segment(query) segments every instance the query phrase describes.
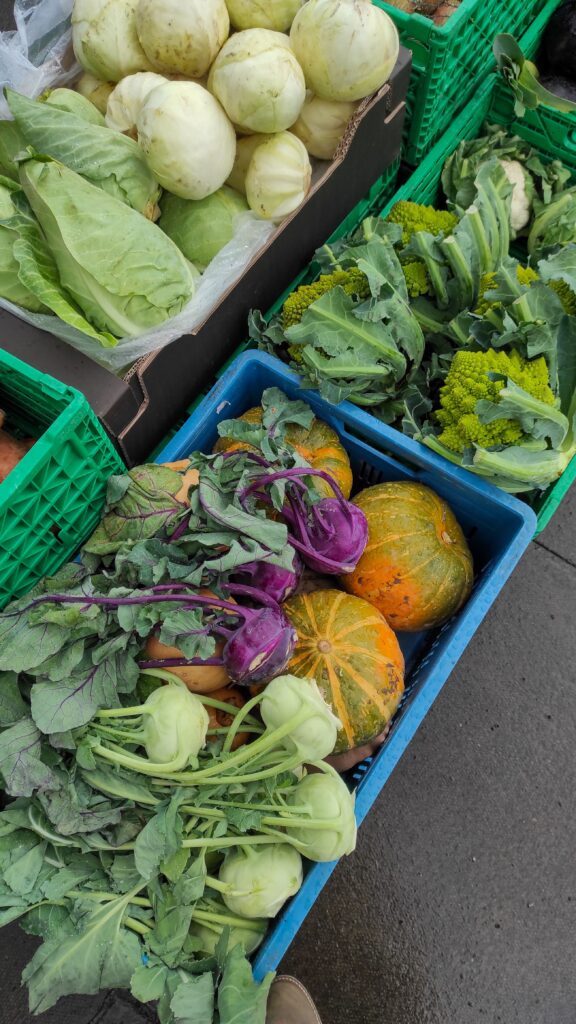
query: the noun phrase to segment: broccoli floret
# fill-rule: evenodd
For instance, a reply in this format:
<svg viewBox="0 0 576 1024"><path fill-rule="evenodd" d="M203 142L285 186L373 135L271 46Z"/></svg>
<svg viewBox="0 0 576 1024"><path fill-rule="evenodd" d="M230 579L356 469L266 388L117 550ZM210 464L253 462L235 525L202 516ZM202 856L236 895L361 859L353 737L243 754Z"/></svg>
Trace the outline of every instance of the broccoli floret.
<svg viewBox="0 0 576 1024"><path fill-rule="evenodd" d="M461 453L473 444L486 448L501 445L514 445L522 440L524 433L519 423L508 419L498 419L482 424L476 412L477 402L482 399L497 403L503 386L502 380L490 380L489 373L498 374L508 379L536 399L550 406L555 406L555 397L549 385L549 376L547 364L543 356L527 362L515 350L510 353L492 350L475 352L461 350L457 352L453 360L444 385L440 390L440 408L436 413L437 422L443 428L438 440L453 451Z"/></svg>
<svg viewBox="0 0 576 1024"><path fill-rule="evenodd" d="M348 295L355 296L361 300L367 299L370 294L369 284L365 274L357 268L353 267L347 270L337 270L327 275L321 275L314 283L300 286L297 290L290 294L283 305L282 316L282 325L284 330L299 323L308 307L327 292L340 285Z"/></svg>
<svg viewBox="0 0 576 1024"><path fill-rule="evenodd" d="M405 277L409 297L413 299L430 294L430 282L425 264L421 261L413 260L402 265L402 269Z"/></svg>
<svg viewBox="0 0 576 1024"><path fill-rule="evenodd" d="M474 312L480 316L485 316L489 310L498 308L502 304L495 302L490 302L485 293L497 288L496 273L489 273L482 276L480 291L481 298ZM562 304L565 313L569 315L576 315L576 295L563 280L551 280L548 285L558 296ZM521 285L528 286L539 280L539 275L533 268L517 265L517 279Z"/></svg>
<svg viewBox="0 0 576 1024"><path fill-rule="evenodd" d="M440 234L445 235L450 233L456 226L458 222L458 216L448 211L438 211L432 207L405 200L399 200L393 207L386 218L387 221L401 225L403 230L402 243L407 246L415 232L424 231L428 232L435 236Z"/></svg>

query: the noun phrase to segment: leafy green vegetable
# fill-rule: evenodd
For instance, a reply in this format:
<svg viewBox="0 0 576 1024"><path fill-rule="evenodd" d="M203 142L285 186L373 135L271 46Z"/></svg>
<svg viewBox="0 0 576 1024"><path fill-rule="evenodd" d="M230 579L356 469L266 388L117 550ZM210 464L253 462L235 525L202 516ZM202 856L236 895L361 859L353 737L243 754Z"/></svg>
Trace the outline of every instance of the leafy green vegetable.
<svg viewBox="0 0 576 1024"><path fill-rule="evenodd" d="M543 87L538 78L538 73L534 64L525 58L521 48L512 35L504 33L496 36L493 43L493 49L499 71L512 89L515 97L515 113L521 118L526 110L535 109L541 104L568 113L576 111L576 103L560 97Z"/></svg>
<svg viewBox="0 0 576 1024"><path fill-rule="evenodd" d="M20 275L20 265L15 253L16 245L20 237L16 216L17 210L14 201L14 195L20 187L9 179L0 177L0 296L28 310L38 312L47 311L41 301L23 284Z"/></svg>
<svg viewBox="0 0 576 1024"><path fill-rule="evenodd" d="M19 178L18 169L15 158L26 151L26 142L16 123L6 119L0 120L0 174L11 179L19 185Z"/></svg>
<svg viewBox="0 0 576 1024"><path fill-rule="evenodd" d="M224 186L202 200L188 200L166 193L162 199L159 226L175 243L187 258L202 272L224 246L230 242L234 235L237 218L249 209L245 198L229 186Z"/></svg>
<svg viewBox="0 0 576 1024"><path fill-rule="evenodd" d="M21 182L29 202L43 229L57 265L61 283L98 331L122 337L136 335L176 315L194 294L194 283L190 268L177 248L158 227L112 196L86 181L73 171L53 161L29 160L20 169ZM148 256L152 251L155 257L153 263Z"/></svg>
<svg viewBox="0 0 576 1024"><path fill-rule="evenodd" d="M31 1012L38 1013L46 1011L62 997L73 993L96 994L102 989L129 987L131 977L142 957L138 936L125 927L123 921L132 898L140 891L141 887L80 914L77 933L68 937L57 935L45 941L35 954L23 973L23 979L28 985Z"/></svg>
<svg viewBox="0 0 576 1024"><path fill-rule="evenodd" d="M152 220L156 218L160 188L149 169L141 149L133 140L104 126L87 122L85 113L80 117L54 105L32 100L10 89L5 89L6 98L17 125L25 140L37 153L52 157L120 201ZM73 92L78 103L91 103Z"/></svg>

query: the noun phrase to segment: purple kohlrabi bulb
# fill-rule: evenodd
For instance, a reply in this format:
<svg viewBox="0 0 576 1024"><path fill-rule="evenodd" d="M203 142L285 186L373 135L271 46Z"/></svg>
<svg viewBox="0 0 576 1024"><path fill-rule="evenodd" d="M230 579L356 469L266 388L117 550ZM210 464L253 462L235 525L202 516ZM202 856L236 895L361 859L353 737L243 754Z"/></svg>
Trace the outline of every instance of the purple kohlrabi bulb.
<svg viewBox="0 0 576 1024"><path fill-rule="evenodd" d="M325 498L316 503L305 521L300 514L291 521L292 530L302 544L299 549L307 566L313 570L325 574L338 574L352 572L364 551L368 538L368 526L366 518L362 510L352 503L339 498Z"/></svg>
<svg viewBox="0 0 576 1024"><path fill-rule="evenodd" d="M256 590L260 590L280 604L295 592L300 581L303 569L302 561L295 549L293 555L292 569L286 569L263 560L252 562L240 567L237 572L232 575L233 582L241 583L247 583Z"/></svg>
<svg viewBox="0 0 576 1024"><path fill-rule="evenodd" d="M288 663L294 649L297 638L296 632L280 608L265 607L257 610L251 610L244 623L226 643L222 655L224 664L232 681L244 685L265 682L282 673Z"/></svg>

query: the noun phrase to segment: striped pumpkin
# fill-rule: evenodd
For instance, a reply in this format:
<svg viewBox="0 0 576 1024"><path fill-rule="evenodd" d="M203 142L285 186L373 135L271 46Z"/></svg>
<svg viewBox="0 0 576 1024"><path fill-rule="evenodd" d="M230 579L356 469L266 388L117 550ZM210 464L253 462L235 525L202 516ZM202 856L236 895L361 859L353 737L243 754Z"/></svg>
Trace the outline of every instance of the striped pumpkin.
<svg viewBox="0 0 576 1024"><path fill-rule="evenodd" d="M327 424L315 418L309 428L291 424L286 430L286 439L309 464L312 468L323 471L331 475L346 498L350 496L352 485L352 471L347 453L341 443L337 433ZM249 450L253 447L249 443L233 441L229 438L220 438L214 448L215 452L238 450ZM261 422L263 410L260 406L247 411L240 419L253 424ZM317 488L324 496L333 497L333 492L328 483L318 479L316 483Z"/></svg>
<svg viewBox="0 0 576 1024"><path fill-rule="evenodd" d="M447 503L429 488L421 484L403 481L385 483L368 488L354 497L354 503L366 514L369 530L368 544L354 571L340 580L347 591L368 601L380 611L395 631L419 631L440 625L459 609L470 595L473 583L473 559L462 530Z"/></svg>
<svg viewBox="0 0 576 1024"><path fill-rule="evenodd" d="M342 723L334 753L341 753L357 747L380 734L396 710L404 689L404 659L396 637L382 616L366 601L332 589L299 595L288 600L283 606L298 635L298 640L288 671L302 678L307 677L315 679L324 697Z"/></svg>

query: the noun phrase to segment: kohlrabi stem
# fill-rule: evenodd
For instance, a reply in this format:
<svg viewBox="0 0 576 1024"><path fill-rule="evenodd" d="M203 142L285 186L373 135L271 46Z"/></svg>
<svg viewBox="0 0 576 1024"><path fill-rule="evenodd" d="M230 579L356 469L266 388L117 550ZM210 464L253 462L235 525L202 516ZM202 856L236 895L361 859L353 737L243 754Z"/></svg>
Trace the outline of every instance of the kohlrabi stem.
<svg viewBox="0 0 576 1024"><path fill-rule="evenodd" d="M240 835L228 837L193 839L185 839L182 844L183 848L192 849L212 848L219 849L229 848L236 846L241 847L251 845L257 845L278 843L280 839L267 835Z"/></svg>
<svg viewBox="0 0 576 1024"><path fill-rule="evenodd" d="M101 902L109 902L118 899L119 893L112 893L93 891L68 890L65 897L85 899L94 899ZM152 907L151 901L143 897L136 896L130 900L131 904L147 909Z"/></svg>
<svg viewBox="0 0 576 1024"><path fill-rule="evenodd" d="M128 755L123 752L106 747L97 742L92 748L92 752L104 759L120 765L139 773L153 775L161 774L164 770L167 772L177 771L177 767L181 761L180 757L174 759L170 762L166 762L165 764L152 762L145 758L137 755Z"/></svg>
<svg viewBox="0 0 576 1024"><path fill-rule="evenodd" d="M222 667L224 663L222 657L213 657L204 659L198 658L189 658L180 657L176 658L171 658L152 660L141 660L137 662L139 668L143 670L151 671L155 669L162 669L166 667L194 667L211 666Z"/></svg>
<svg viewBox="0 0 576 1024"><path fill-rule="evenodd" d="M176 773L179 781L188 782L193 785L198 781L202 781L218 774L224 770L226 774L231 768L236 768L251 760L256 756L274 748L280 740L287 736L309 717L309 709L305 707L281 726L272 731L266 731L262 737L232 754L224 760L208 768L190 772ZM247 707L252 703L248 702Z"/></svg>
<svg viewBox="0 0 576 1024"><path fill-rule="evenodd" d="M248 610L239 605L228 602L222 599L205 597L197 594L149 593L144 592L140 597L111 598L93 595L89 596L75 596L63 594L48 594L35 598L20 612L29 610L39 605L47 603L75 605L98 605L112 610L120 608L159 603L181 603L226 610L236 617L245 618Z"/></svg>
<svg viewBox="0 0 576 1024"><path fill-rule="evenodd" d="M149 710L144 711L144 705L139 705L126 708L120 708L108 709L97 711L95 717L107 719L108 718L132 717L141 716L149 712Z"/></svg>
<svg viewBox="0 0 576 1024"><path fill-rule="evenodd" d="M244 775L233 774L216 777L212 776L205 779L197 779L192 774L186 775L182 773L171 773L165 776L165 779L174 782L193 785L228 785L232 782L236 784L246 784L275 776L281 773L291 771L300 766L303 761L299 755L289 761L285 761L263 770Z"/></svg>
<svg viewBox="0 0 576 1024"><path fill-rule="evenodd" d="M243 730L244 732L251 733L258 735L262 735L265 731L263 727L244 725ZM221 735L223 734L228 735L229 729L225 727L220 727L218 728L209 728L207 734L210 735Z"/></svg>
<svg viewBox="0 0 576 1024"><path fill-rule="evenodd" d="M258 694L246 703L240 710L229 730L229 734L222 748L222 753L227 753L231 751L232 745L242 721L246 720L251 710L261 702L263 695Z"/></svg>
<svg viewBox="0 0 576 1024"><path fill-rule="evenodd" d="M144 731L138 731L130 732L126 730L116 729L111 726L108 726L95 724L94 728L97 733L103 735L104 737L109 736L113 738L135 744L140 745L145 736Z"/></svg>
<svg viewBox="0 0 576 1024"><path fill-rule="evenodd" d="M151 926L147 925L142 922L130 917L125 917L123 920L123 924L132 931L142 936L146 936L153 930Z"/></svg>
<svg viewBox="0 0 576 1024"><path fill-rule="evenodd" d="M242 918L229 915L218 914L203 910L195 909L192 915L192 919L208 925L221 924L224 926L236 927L261 933L261 927L249 919Z"/></svg>

